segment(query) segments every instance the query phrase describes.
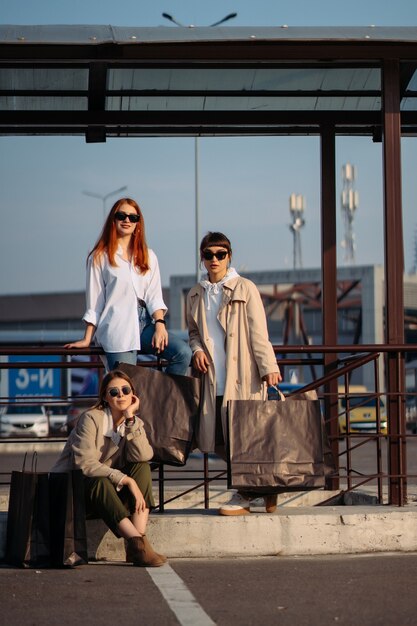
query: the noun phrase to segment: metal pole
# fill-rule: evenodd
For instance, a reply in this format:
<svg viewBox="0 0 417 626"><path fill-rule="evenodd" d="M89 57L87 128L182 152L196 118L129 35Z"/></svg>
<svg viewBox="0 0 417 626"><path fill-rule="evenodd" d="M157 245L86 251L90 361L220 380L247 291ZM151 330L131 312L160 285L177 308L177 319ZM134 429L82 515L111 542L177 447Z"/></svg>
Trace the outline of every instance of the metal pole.
<svg viewBox="0 0 417 626"><path fill-rule="evenodd" d="M196 135L194 144L195 152L195 241L196 257L195 270L196 282L199 282L200 278L200 254L199 250L200 236L200 231L199 187L199 137ZM221 19L209 25L209 27L217 26L237 17L236 11L228 14ZM163 17L176 25L176 26L185 27L185 25L180 22L173 16L167 12L163 12L161 17ZM195 26L191 24L187 27L192 28Z"/></svg>
<svg viewBox="0 0 417 626"><path fill-rule="evenodd" d="M200 229L200 220L199 197L199 138L197 135L194 142L195 152L195 235L196 257L196 282L198 283L200 279L200 255L199 251Z"/></svg>

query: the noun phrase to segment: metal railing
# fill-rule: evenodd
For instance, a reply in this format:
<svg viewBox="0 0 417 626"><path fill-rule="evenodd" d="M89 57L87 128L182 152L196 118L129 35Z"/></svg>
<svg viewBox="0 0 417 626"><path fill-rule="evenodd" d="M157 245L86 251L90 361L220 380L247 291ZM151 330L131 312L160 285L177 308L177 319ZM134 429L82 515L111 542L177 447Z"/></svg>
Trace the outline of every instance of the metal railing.
<svg viewBox="0 0 417 626"><path fill-rule="evenodd" d="M368 486L376 487L378 502L402 505L407 502L407 482L417 476L407 471L406 462L406 451L407 441L416 436L406 431L405 410L405 398L411 394L405 390L405 381L398 392L392 392L384 386L380 388L380 378L385 379L388 358L397 375L401 377L404 354L417 352L417 346L413 345L303 346L274 346L283 373L297 365L298 370L314 371L315 379L298 391L316 390L322 403L327 432L335 464L335 472L327 480L326 489L352 491ZM42 368L64 370L82 368L96 368L101 372L103 367L98 357L102 351L97 348L71 351L55 346L0 346L0 359L13 356L14 362L2 361L0 365L3 381L5 373L13 369L35 370ZM187 468L174 468L152 463L153 469L158 471L159 511L163 513L165 505L193 490L204 488L204 506L209 509L210 485L214 482L226 480L226 471L222 468L209 468L209 458L206 453L202 459L201 474ZM338 380L347 391L352 378L363 367L373 368L373 389L359 392L363 403L375 401L375 425L367 433L354 432L352 426L352 413L360 407L361 403L351 406L355 395L346 391L342 394L338 389ZM26 396L27 402L50 403L72 403L93 401L95 397L77 396L62 393L59 397ZM175 482L193 482L192 486L165 501L165 484ZM356 465L355 454L366 446L369 451L369 460L374 464L374 471L366 470ZM386 407L388 427L387 433L382 426L383 416L380 398ZM93 356L94 361L80 363L72 359L79 355ZM0 394L0 409L13 401L11 397ZM154 363L144 362L139 365L163 367L164 362ZM62 357L60 361L47 361L41 357L52 356ZM0 483L7 484L7 471L0 474ZM325 355L334 355L330 366L326 366ZM341 418L346 421L346 432L340 432ZM55 442L64 443L65 437L54 437ZM346 406L340 411L340 400L344 397ZM27 356L40 358L29 362L23 360ZM0 438L0 446L12 440ZM24 440L41 444L43 440ZM317 370L322 374L317 377Z"/></svg>

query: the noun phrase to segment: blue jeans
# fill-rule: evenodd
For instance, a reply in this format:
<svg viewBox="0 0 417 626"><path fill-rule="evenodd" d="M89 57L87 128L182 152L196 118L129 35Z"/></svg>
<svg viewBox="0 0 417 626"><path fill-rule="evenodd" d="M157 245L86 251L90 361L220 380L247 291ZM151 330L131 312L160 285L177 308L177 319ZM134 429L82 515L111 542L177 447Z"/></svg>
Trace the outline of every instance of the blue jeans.
<svg viewBox="0 0 417 626"><path fill-rule="evenodd" d="M191 350L188 344L183 340L168 332L168 346L158 355L168 361L168 365L165 369L166 373L173 374L186 375L191 361ZM130 352L106 353L108 370L113 370L118 362L122 362L132 364L136 364L137 360L137 351L128 351ZM152 346L152 340L155 330L155 326L151 323L149 317L149 323L142 328L141 333L141 354L147 354L156 355L155 349Z"/></svg>

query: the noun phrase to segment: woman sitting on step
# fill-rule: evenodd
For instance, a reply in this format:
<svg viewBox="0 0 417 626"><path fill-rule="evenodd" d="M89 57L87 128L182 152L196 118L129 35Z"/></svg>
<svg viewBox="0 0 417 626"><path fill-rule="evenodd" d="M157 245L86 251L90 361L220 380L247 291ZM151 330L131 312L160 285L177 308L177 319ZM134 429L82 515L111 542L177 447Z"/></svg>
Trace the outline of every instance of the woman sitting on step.
<svg viewBox="0 0 417 626"><path fill-rule="evenodd" d="M73 469L81 469L84 474L87 517L101 518L117 537L124 537L126 545L126 561L142 567L155 567L163 565L167 559L153 550L145 534L150 510L154 505L150 467L148 461L153 457L153 451L145 433L143 421L138 417L139 401L130 378L123 371L113 370L103 378L97 403L81 415L76 426L70 435L60 457L50 472L64 472Z"/></svg>

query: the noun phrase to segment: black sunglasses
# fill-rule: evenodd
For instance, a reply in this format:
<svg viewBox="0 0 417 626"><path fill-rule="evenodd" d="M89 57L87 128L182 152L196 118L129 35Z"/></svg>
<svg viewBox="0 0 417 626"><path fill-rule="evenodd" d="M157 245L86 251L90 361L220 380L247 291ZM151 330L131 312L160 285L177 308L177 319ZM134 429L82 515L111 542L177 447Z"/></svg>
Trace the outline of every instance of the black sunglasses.
<svg viewBox="0 0 417 626"><path fill-rule="evenodd" d="M131 387L127 385L125 386L124 386L119 389L118 387L114 387L110 388L107 390L109 395L114 398L119 396L120 392L125 396L129 395L132 391Z"/></svg>
<svg viewBox="0 0 417 626"><path fill-rule="evenodd" d="M210 250L207 249L202 252L202 255L205 260L211 260L215 257L217 258L216 259L220 261L225 259L229 252L225 250L222 250L214 252Z"/></svg>
<svg viewBox="0 0 417 626"><path fill-rule="evenodd" d="M116 220L121 221L125 221L127 217L130 223L137 223L140 221L140 217L138 214L134 213L129 214L121 211L117 211L114 216Z"/></svg>

